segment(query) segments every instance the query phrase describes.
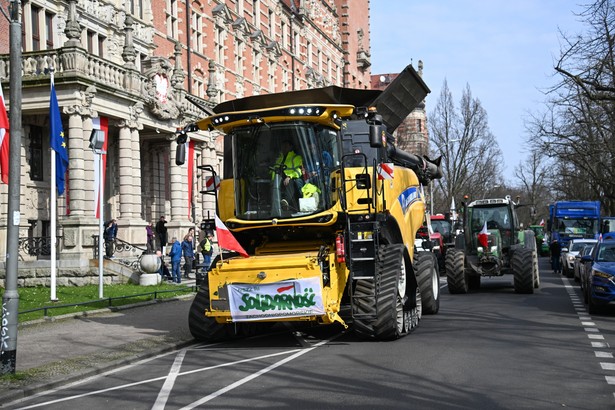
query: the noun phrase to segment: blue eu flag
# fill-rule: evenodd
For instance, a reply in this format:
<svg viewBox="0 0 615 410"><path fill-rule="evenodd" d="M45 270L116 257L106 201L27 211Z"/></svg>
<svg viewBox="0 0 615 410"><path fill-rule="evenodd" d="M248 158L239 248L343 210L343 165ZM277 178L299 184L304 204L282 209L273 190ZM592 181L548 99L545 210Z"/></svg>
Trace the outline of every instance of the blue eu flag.
<svg viewBox="0 0 615 410"><path fill-rule="evenodd" d="M64 193L65 185L65 176L69 161L68 160L68 156L61 118L59 107L54 84L52 83L51 87L50 108L50 130L51 134L50 141L51 148L56 152L56 183L58 194L61 195Z"/></svg>

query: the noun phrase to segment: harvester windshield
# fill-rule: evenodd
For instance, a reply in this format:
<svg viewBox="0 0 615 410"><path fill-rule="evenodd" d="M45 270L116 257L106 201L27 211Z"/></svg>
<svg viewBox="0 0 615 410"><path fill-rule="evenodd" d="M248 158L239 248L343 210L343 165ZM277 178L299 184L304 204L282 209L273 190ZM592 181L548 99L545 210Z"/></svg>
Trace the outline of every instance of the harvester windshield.
<svg viewBox="0 0 615 410"><path fill-rule="evenodd" d="M236 213L236 218L248 220L297 217L319 212L332 206L329 183L331 172L340 165L340 153L336 137L338 133L335 129L306 122L296 121L266 124L261 123L234 129L231 135L233 143Z"/></svg>

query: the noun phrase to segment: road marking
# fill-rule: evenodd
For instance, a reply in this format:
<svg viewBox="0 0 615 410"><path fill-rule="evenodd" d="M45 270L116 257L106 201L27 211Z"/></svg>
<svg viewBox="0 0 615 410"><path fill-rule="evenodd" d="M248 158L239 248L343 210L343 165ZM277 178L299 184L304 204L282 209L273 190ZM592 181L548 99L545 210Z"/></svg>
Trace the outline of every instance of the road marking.
<svg viewBox="0 0 615 410"><path fill-rule="evenodd" d="M598 340L604 340L604 336L600 332L596 324L589 314L588 316L585 310L585 303L582 304L578 303L579 299L575 290L567 278L562 278L564 286L572 301L573 306L579 315L579 319L588 337L591 341L592 348L601 349L610 348L609 344L603 341L595 341ZM602 358L613 359L613 353L611 352L595 350L594 353L597 358ZM615 363L611 362L600 362L601 370L606 370L615 371ZM615 385L615 376L605 376L606 382L610 385ZM615 393L613 393L613 397L615 398Z"/></svg>
<svg viewBox="0 0 615 410"><path fill-rule="evenodd" d="M181 410L190 410L214 399L225 393L234 389L260 376L305 354L323 345L340 336L339 334L333 337L322 341L307 349L301 350L292 355L281 360L265 368L223 388L204 397L188 405L181 408Z"/></svg>
<svg viewBox="0 0 615 410"><path fill-rule="evenodd" d="M186 354L187 349L182 349L177 355L172 366L160 391L153 406L152 405L152 410L164 410L165 407L178 375L179 375L182 364Z"/></svg>
<svg viewBox="0 0 615 410"><path fill-rule="evenodd" d="M595 356L601 358L613 358L613 354L609 352L597 351L595 351Z"/></svg>
<svg viewBox="0 0 615 410"><path fill-rule="evenodd" d="M167 376L158 377L149 379L125 384L72 396L65 397L60 399L53 400L25 407L21 407L20 410L28 409L47 406L48 405L104 393L114 391L158 381L165 380ZM177 375L182 376L204 371L225 367L268 358L283 355L294 353L300 351L300 349L291 349L293 350L279 352L256 357L206 367L186 372L180 373ZM55 391L68 388L68 387L80 384L104 376L119 372L120 369L117 369L65 386L60 389L55 389ZM136 364L122 367L121 369L125 369L135 367ZM170 354L166 353L158 357L160 357Z"/></svg>
<svg viewBox="0 0 615 410"><path fill-rule="evenodd" d="M587 332L599 332L599 329L595 328L585 328L583 329Z"/></svg>
<svg viewBox="0 0 615 410"><path fill-rule="evenodd" d="M605 362L601 362L600 364L603 370L615 370L615 363L610 363L612 362L607 363Z"/></svg>

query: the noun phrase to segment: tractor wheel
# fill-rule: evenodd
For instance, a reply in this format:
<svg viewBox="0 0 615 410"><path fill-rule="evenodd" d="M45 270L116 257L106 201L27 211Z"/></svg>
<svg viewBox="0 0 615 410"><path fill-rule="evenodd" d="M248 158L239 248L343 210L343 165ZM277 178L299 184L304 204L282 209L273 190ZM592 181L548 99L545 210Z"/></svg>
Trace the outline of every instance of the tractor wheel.
<svg viewBox="0 0 615 410"><path fill-rule="evenodd" d="M540 273L539 268L538 255L536 250L533 251L534 271L534 281L533 285L535 289L540 287Z"/></svg>
<svg viewBox="0 0 615 410"><path fill-rule="evenodd" d="M465 269L464 262L465 256L463 251L458 249L450 249L446 255L446 270L449 293L454 294L462 294L468 292L468 279L465 273Z"/></svg>
<svg viewBox="0 0 615 410"><path fill-rule="evenodd" d="M221 324L216 322L213 318L205 316L205 310L210 307L209 285L206 279L196 294L189 311L189 329L192 335L196 340L204 342L209 342L225 340L235 337L234 325L229 324Z"/></svg>
<svg viewBox="0 0 615 410"><path fill-rule="evenodd" d="M438 314L440 302L439 295L439 278L437 257L433 252L417 252L415 256L414 266L418 284L420 290L422 303L422 312L425 314Z"/></svg>
<svg viewBox="0 0 615 410"><path fill-rule="evenodd" d="M379 247L374 280L358 280L353 294L354 304L354 330L359 336L381 340L390 340L398 338L413 330L418 324L421 312L420 293L417 286L411 286L414 290L411 298L407 293L407 270L404 255L404 246L400 244L393 245L383 245Z"/></svg>
<svg viewBox="0 0 615 410"><path fill-rule="evenodd" d="M533 251L527 248L519 248L514 253L512 257L511 264L514 275L514 287L516 293L529 294L534 293L534 262L532 257Z"/></svg>

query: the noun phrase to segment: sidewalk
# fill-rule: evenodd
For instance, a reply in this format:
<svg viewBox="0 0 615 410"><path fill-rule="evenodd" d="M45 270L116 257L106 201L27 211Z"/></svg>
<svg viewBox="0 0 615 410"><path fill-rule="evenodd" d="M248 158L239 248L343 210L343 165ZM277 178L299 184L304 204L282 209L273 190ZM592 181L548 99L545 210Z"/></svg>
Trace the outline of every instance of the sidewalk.
<svg viewBox="0 0 615 410"><path fill-rule="evenodd" d="M10 380L0 380L0 405L28 396L44 390L107 371L120 366L192 343L193 339L188 328L188 314L194 293L173 298L87 312L83 316L68 315L52 321L37 321L20 324L18 328L17 341L16 374L21 377ZM186 284L193 284L194 280L185 280Z"/></svg>

